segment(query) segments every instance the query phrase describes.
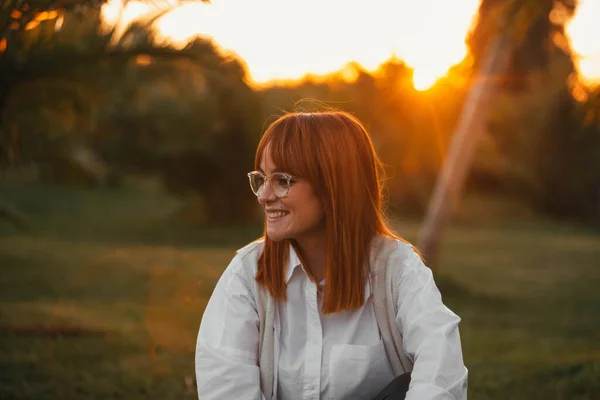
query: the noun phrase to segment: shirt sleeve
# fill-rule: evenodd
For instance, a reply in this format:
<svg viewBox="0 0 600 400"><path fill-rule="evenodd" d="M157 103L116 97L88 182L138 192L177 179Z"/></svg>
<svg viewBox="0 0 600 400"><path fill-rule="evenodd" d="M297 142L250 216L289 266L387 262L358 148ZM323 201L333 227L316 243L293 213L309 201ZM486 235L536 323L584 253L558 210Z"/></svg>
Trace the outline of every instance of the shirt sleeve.
<svg viewBox="0 0 600 400"><path fill-rule="evenodd" d="M195 369L199 399L249 399L264 400L261 390L258 364L259 322L255 298L252 288L253 282L248 282L245 276L241 259L236 255L219 280L205 309L200 326L196 345L195 360Z"/></svg>
<svg viewBox="0 0 600 400"><path fill-rule="evenodd" d="M460 318L442 303L441 295L434 281L431 270L424 265L419 256L413 251L408 258L403 270L399 285L398 312L395 320L403 335L405 351L414 361L409 390L405 400L439 400L446 399L463 400L467 398L467 385L468 371L464 364L458 327Z"/></svg>

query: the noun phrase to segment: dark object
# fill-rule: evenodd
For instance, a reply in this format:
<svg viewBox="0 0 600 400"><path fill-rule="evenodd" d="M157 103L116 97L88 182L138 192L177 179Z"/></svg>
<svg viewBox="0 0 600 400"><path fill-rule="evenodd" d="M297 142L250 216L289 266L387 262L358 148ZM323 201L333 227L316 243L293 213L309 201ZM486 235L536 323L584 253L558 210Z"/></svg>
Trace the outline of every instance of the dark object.
<svg viewBox="0 0 600 400"><path fill-rule="evenodd" d="M411 378L410 373L406 373L397 377L389 384L376 395L372 400L401 400L405 399L406 394L409 388Z"/></svg>

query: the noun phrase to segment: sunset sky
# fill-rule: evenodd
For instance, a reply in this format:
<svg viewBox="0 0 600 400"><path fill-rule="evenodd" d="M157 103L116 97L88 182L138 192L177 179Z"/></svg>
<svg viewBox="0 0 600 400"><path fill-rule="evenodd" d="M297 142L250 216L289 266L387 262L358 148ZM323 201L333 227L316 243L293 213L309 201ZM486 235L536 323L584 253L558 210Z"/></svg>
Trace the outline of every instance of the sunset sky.
<svg viewBox="0 0 600 400"><path fill-rule="evenodd" d="M338 70L350 61L356 61L370 71L395 54L415 70L415 88L427 89L453 65L461 61L467 53L465 38L476 17L479 0L448 1L444 0L368 0L275 0L212 0L210 4L196 3L180 6L158 21L157 27L161 35L180 44L197 34L212 37L223 49L235 51L246 63L252 80L257 83L266 83L273 80L297 79L309 73L320 75ZM592 17L600 15L600 0L580 0L579 11L567 28L572 45L578 56L578 69L588 82L600 83L600 25ZM129 21L148 10L143 4L130 3L122 15L122 21ZM121 0L110 0L102 12L107 21L115 21L121 6Z"/></svg>

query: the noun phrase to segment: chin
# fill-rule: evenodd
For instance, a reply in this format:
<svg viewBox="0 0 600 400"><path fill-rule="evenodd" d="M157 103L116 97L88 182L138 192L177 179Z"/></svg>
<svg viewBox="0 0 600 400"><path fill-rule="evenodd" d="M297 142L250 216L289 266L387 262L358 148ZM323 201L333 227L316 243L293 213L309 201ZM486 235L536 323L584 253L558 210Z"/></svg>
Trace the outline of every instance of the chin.
<svg viewBox="0 0 600 400"><path fill-rule="evenodd" d="M267 235L269 239L275 242L278 242L287 239L291 239L290 235L283 232L278 231L272 232L267 229Z"/></svg>
<svg viewBox="0 0 600 400"><path fill-rule="evenodd" d="M285 238L280 236L267 234L268 238L272 241L275 242L279 242L285 239Z"/></svg>

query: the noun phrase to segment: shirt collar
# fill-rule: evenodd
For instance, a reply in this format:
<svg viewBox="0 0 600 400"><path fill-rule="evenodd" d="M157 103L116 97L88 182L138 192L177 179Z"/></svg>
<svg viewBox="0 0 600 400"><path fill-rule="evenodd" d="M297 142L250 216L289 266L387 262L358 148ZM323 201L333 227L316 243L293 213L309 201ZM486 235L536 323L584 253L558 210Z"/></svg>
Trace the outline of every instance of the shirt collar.
<svg viewBox="0 0 600 400"><path fill-rule="evenodd" d="M299 258L293 246L290 243L289 248L289 257L288 262L286 268L286 284L288 283L296 267L302 266Z"/></svg>
<svg viewBox="0 0 600 400"><path fill-rule="evenodd" d="M286 268L286 274L285 276L286 280L286 284L288 283L294 271L297 267L301 267L301 262L293 246L290 243L289 248L289 259ZM372 290L371 283L372 285L372 278L370 272L367 276L367 279L365 287L365 302L371 296Z"/></svg>

